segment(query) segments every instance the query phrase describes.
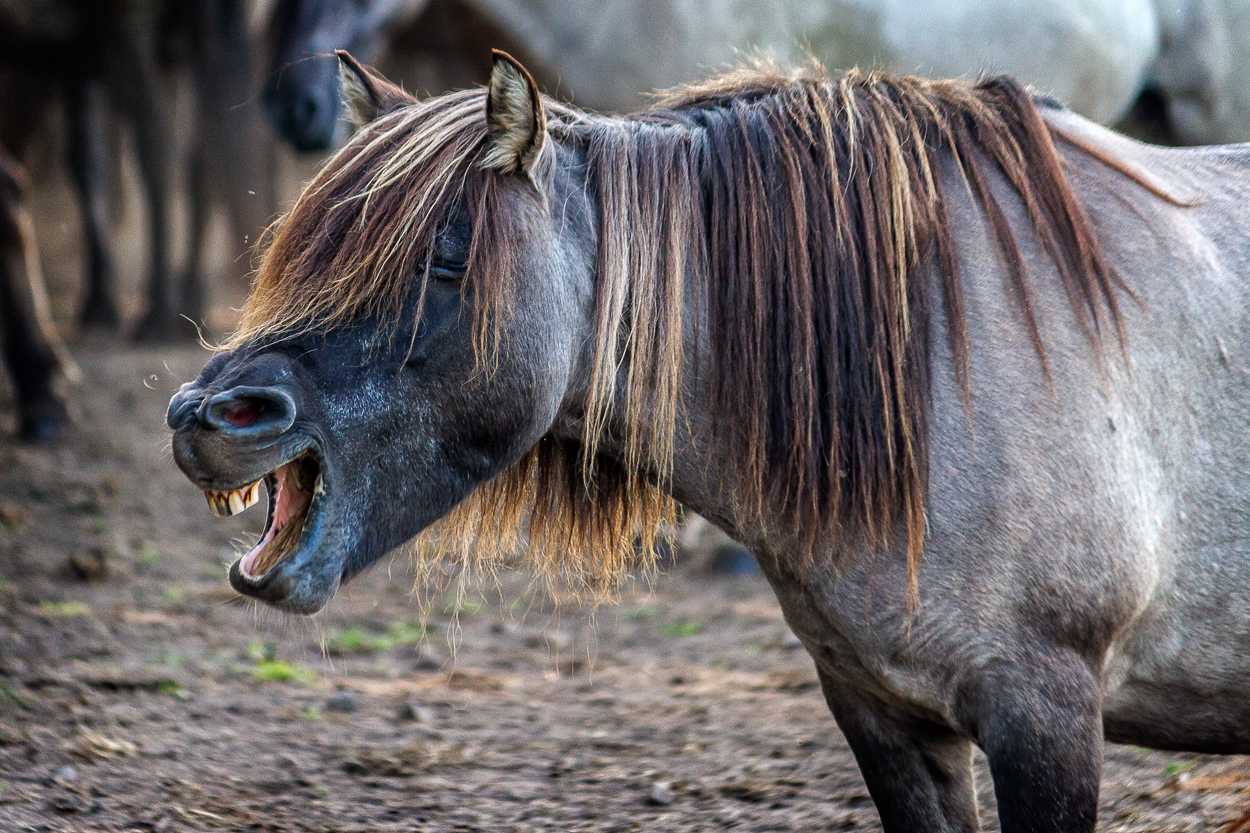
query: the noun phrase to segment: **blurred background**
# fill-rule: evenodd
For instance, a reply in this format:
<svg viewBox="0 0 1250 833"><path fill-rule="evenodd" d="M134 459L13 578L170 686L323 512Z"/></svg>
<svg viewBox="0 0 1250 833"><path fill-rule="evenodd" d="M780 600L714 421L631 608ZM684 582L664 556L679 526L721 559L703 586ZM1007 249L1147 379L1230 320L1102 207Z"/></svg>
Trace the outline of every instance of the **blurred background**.
<svg viewBox="0 0 1250 833"><path fill-rule="evenodd" d="M333 48L344 48L422 95L484 82L492 46L504 48L523 60L550 94L599 111L620 111L644 106L648 91L680 84L759 52L789 64L815 58L834 71L857 65L940 76L1011 73L1088 117L1152 141L1182 144L1240 141L1250 137L1250 2L1237 0L0 0L0 146L26 169L35 236L58 330L71 339L83 325L128 326L139 339L178 339L194 335L183 314L217 332L228 329L252 263L251 248L264 226L288 204L321 159L342 139Z"/></svg>

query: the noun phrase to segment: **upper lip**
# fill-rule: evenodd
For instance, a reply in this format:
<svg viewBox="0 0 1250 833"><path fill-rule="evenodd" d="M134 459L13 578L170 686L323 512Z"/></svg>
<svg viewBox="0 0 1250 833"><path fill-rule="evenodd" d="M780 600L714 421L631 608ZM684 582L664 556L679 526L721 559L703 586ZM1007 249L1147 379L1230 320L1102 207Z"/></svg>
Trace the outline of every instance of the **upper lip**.
<svg viewBox="0 0 1250 833"><path fill-rule="evenodd" d="M277 451L271 462L267 461L244 474L196 471L184 471L193 484L202 490L231 491L249 486L260 480L273 471L307 453L312 453L324 469L325 459L317 442L309 436L292 437L288 436L267 445L247 449L251 454L262 453L272 449Z"/></svg>

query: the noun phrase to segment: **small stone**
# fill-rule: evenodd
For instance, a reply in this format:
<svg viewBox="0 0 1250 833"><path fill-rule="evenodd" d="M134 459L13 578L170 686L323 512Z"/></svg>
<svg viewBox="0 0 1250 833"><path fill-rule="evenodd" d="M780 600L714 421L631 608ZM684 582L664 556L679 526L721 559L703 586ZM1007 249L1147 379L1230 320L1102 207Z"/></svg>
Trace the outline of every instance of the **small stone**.
<svg viewBox="0 0 1250 833"><path fill-rule="evenodd" d="M94 547L89 550L72 553L69 558L69 565L72 573L77 579L92 583L99 583L106 579L108 571L108 553L104 548Z"/></svg>
<svg viewBox="0 0 1250 833"><path fill-rule="evenodd" d="M707 572L718 575L756 575L760 573L760 567L754 556L747 549L735 544L726 544L717 547L711 554L706 567Z"/></svg>
<svg viewBox="0 0 1250 833"><path fill-rule="evenodd" d="M568 757L560 761L552 762L548 770L549 777L554 778L559 778L576 771L581 768L581 761L575 757Z"/></svg>
<svg viewBox="0 0 1250 833"><path fill-rule="evenodd" d="M652 805L667 806L673 802L675 798L675 794L670 781L655 781L652 785L647 801Z"/></svg>
<svg viewBox="0 0 1250 833"><path fill-rule="evenodd" d="M422 655L417 660L415 664L415 670L421 672L427 672L440 671L443 667L443 663L426 655Z"/></svg>
<svg viewBox="0 0 1250 833"><path fill-rule="evenodd" d="M397 719L401 721L411 721L426 724L434 723L434 713L432 709L422 705L410 702L404 702L397 708Z"/></svg>
<svg viewBox="0 0 1250 833"><path fill-rule="evenodd" d="M87 803L82 799L72 794L54 796L49 802L49 807L56 812L60 814L67 815L78 813L88 809Z"/></svg>
<svg viewBox="0 0 1250 833"><path fill-rule="evenodd" d="M348 690L341 690L328 700L325 707L327 711L342 713L351 713L356 711L358 707L358 703L355 693Z"/></svg>
<svg viewBox="0 0 1250 833"><path fill-rule="evenodd" d="M562 652L570 650L573 644L571 637L567 634L559 631L538 631L525 634L522 639L523 645L528 648L542 650L550 652Z"/></svg>

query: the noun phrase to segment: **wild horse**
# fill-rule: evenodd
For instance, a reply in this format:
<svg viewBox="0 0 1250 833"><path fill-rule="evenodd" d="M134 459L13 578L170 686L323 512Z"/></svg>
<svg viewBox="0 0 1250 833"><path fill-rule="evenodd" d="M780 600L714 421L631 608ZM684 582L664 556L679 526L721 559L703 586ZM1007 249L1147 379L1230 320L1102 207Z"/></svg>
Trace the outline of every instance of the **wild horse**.
<svg viewBox="0 0 1250 833"><path fill-rule="evenodd" d="M591 115L545 100L520 65L498 54L489 87L418 101L342 57L356 137L330 160L276 228L236 335L169 404L175 460L220 514L243 510L267 483L271 507L262 540L230 570L235 589L287 611L312 613L387 551L437 524L442 542L476 541L466 558L490 558L524 526L535 566L598 587L621 575L675 499L730 532L757 556L791 626L812 655L831 710L855 753L887 832L977 830L972 744L988 756L1004 832L1094 830L1103 740L1213 752L1250 752L1250 536L1245 521L1250 482L1250 286L1241 273L1250 256L1250 149L1157 149L1119 137L1000 78L975 84L853 73L840 80L763 68L712 80L623 119Z"/></svg>

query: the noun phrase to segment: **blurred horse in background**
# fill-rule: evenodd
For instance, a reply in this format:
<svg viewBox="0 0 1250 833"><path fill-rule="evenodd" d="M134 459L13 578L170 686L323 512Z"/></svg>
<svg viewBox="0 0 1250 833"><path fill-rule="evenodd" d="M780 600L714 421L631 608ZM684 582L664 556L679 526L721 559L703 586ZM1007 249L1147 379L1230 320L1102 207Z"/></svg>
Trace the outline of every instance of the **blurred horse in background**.
<svg viewBox="0 0 1250 833"><path fill-rule="evenodd" d="M449 45L444 54L453 60L456 28L443 26L446 20L472 15L507 38L493 42L531 59L541 80L556 81L582 105L613 111L636 107L645 91L674 85L723 64L740 51L759 48L777 58L795 61L807 50L831 67L874 66L941 77L997 72L1014 75L1091 119L1171 144L1210 144L1250 140L1250 7L1244 0L1051 0L1045 4L1003 0L955 5L927 0L849 0L728 3L724 0L626 0L617 3L541 0L282 0L284 25L269 27L270 70L319 54L313 65L290 76L279 98L315 112L322 121L337 110L330 50L341 47L375 60L385 45L423 27ZM300 148L328 148L331 127L320 121L315 130L294 118L283 124L274 117L280 134ZM1146 104L1124 123L1130 104ZM478 67L473 82L485 80ZM440 6L452 13L430 14Z"/></svg>
<svg viewBox="0 0 1250 833"><path fill-rule="evenodd" d="M814 3L807 0L743 3L726 0L627 0L615 3L558 0L278 0L268 17L264 36L269 52L265 102L279 135L300 150L324 150L334 145L340 105L333 49L346 49L367 61L376 61L388 43L413 30L434 28L427 40L442 44L441 60L457 60L466 47L477 55L496 45L522 57L540 80L582 106L615 112L639 106L647 92L680 84L735 60L742 52L756 50L793 64L812 54L829 67L878 66L945 77L989 71L1007 73L1054 95L1077 112L1106 124L1123 117L1138 94L1144 73L1159 47L1156 16L1148 0L1059 0L1044 4L998 2L991 10L927 0L907 3L860 0ZM457 77L433 93L486 80L489 67L474 64L472 77Z"/></svg>
<svg viewBox="0 0 1250 833"><path fill-rule="evenodd" d="M394 27L424 9L429 0L365 0L361 2L340 2L336 0L276 0L264 26L268 72L263 95L269 116L279 134L301 151L324 150L334 145L340 117L338 60L333 54L335 49L350 49L353 53L374 57L380 52Z"/></svg>
<svg viewBox="0 0 1250 833"><path fill-rule="evenodd" d="M266 16L260 38L264 45L267 76L262 93L268 117L278 135L301 152L328 150L343 139L336 49L346 49L374 60L392 48L404 54L404 77L418 88L437 92L483 82L490 71L489 48L503 46L518 54L527 54L524 46L472 4L454 0L277 0Z"/></svg>

